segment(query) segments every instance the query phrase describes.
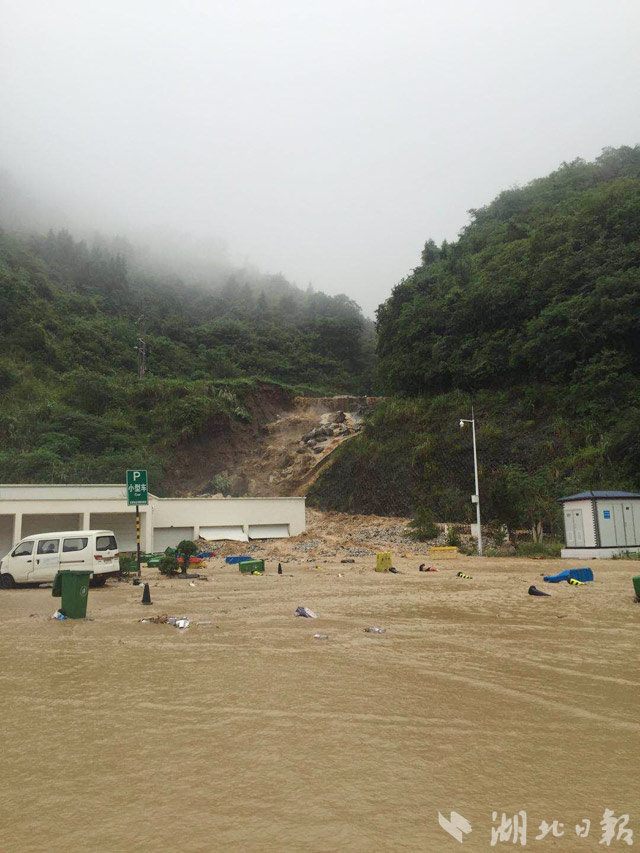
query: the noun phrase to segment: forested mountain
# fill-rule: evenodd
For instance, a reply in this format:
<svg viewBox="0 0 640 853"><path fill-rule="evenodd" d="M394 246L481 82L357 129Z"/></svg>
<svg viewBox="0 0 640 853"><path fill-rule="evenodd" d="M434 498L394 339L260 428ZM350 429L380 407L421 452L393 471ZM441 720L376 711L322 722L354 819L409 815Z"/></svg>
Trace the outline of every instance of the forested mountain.
<svg viewBox="0 0 640 853"><path fill-rule="evenodd" d="M187 285L170 273L129 271L125 256L103 242L91 246L64 231L45 235L0 234L0 482L52 482L121 481L124 468L145 465L153 471L155 484L162 480L166 459L178 442L198 435L214 417L249 418L243 399L259 379L327 393L369 392L374 360L373 326L350 298L302 291L279 276L255 276L246 281L241 272L230 274L221 287ZM137 379L137 339L142 335L147 349L146 375Z"/></svg>
<svg viewBox="0 0 640 853"><path fill-rule="evenodd" d="M484 515L516 526L543 520L550 529L556 520L555 499L565 493L595 487L640 489L640 147L608 149L592 164L579 159L522 188L504 191L489 206L471 212L471 221L453 244L426 242L420 264L378 309L379 382L397 398L380 408L362 435L344 447L339 461L317 484L314 499L323 505L368 511L405 513L426 506L438 520L471 520L472 463L470 437L456 425L475 406Z"/></svg>

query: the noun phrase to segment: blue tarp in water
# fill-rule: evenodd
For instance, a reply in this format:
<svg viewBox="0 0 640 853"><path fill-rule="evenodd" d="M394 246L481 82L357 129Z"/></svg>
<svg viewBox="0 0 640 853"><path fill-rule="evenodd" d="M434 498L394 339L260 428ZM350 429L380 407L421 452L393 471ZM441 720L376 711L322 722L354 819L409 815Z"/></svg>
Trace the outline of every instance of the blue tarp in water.
<svg viewBox="0 0 640 853"><path fill-rule="evenodd" d="M567 581L571 578L583 582L589 582L594 580L593 572L589 567L565 570L554 576L544 576L543 580L546 582L555 583L563 581Z"/></svg>

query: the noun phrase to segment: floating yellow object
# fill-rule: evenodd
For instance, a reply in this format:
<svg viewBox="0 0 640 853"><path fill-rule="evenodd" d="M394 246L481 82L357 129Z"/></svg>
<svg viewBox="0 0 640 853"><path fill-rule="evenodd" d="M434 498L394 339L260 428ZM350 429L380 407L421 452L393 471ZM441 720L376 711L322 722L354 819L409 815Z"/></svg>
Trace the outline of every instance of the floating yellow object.
<svg viewBox="0 0 640 853"><path fill-rule="evenodd" d="M376 554L376 563L375 572L385 572L389 570L393 565L392 560L392 556L391 552L381 552Z"/></svg>
<svg viewBox="0 0 640 853"><path fill-rule="evenodd" d="M431 546L429 549L429 555L443 559L453 559L458 557L458 548L454 546Z"/></svg>

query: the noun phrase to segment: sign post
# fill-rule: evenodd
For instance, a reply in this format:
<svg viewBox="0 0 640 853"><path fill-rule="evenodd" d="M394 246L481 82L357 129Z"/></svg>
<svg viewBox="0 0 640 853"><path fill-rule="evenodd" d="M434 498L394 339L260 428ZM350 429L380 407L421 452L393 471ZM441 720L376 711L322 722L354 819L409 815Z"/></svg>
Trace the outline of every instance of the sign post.
<svg viewBox="0 0 640 853"><path fill-rule="evenodd" d="M140 535L140 520L139 505L148 505L148 479L146 470L136 469L127 469L126 474L127 506L135 506L136 512L136 535L137 557L138 576L141 576L141 558Z"/></svg>

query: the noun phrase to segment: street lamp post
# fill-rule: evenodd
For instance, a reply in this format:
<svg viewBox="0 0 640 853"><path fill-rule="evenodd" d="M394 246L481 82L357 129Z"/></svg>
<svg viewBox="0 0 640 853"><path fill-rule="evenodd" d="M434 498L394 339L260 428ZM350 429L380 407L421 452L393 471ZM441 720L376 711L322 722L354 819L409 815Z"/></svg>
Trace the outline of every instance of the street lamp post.
<svg viewBox="0 0 640 853"><path fill-rule="evenodd" d="M472 419L460 419L460 427L463 427L465 423L471 423L472 427L472 434L474 461L475 489L475 493L472 497L472 501L476 504L478 536L478 555L482 557L482 545L481 522L478 471L476 442L475 423L474 411L472 406Z"/></svg>

